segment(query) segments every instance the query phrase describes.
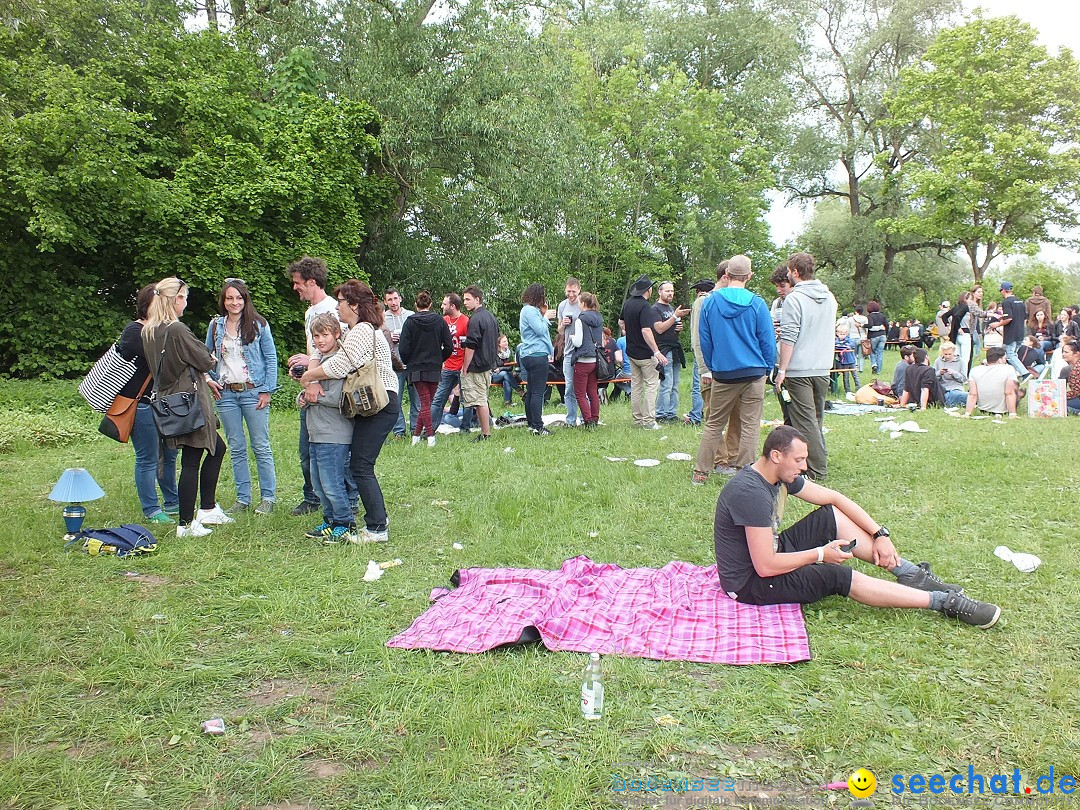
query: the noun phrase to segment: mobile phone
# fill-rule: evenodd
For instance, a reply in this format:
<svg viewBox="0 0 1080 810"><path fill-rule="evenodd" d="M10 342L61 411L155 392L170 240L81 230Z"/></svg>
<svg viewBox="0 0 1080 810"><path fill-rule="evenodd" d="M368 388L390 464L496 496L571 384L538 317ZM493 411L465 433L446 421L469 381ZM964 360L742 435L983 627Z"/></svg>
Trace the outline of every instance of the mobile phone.
<svg viewBox="0 0 1080 810"><path fill-rule="evenodd" d="M855 548L857 544L857 539L853 539L847 543L840 545L839 548L842 552L847 553L852 553Z"/></svg>

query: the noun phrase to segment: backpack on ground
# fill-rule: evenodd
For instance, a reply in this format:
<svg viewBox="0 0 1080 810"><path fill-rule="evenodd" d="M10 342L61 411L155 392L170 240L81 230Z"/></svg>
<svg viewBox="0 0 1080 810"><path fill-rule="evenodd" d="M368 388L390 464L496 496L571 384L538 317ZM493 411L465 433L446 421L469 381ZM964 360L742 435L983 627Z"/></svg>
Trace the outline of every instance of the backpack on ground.
<svg viewBox="0 0 1080 810"><path fill-rule="evenodd" d="M92 556L114 554L118 557L126 557L132 555L156 552L156 538L146 527L135 524L125 524L114 528L92 529L84 529L66 544L66 548L79 543L78 549Z"/></svg>

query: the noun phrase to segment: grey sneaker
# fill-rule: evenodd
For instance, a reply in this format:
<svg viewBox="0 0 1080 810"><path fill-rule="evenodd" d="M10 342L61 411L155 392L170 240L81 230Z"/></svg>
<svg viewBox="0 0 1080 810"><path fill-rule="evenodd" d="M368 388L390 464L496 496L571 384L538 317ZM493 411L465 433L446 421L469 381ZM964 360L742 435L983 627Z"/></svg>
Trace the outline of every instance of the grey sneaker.
<svg viewBox="0 0 1080 810"><path fill-rule="evenodd" d="M258 515L268 515L273 511L275 504L273 501L264 499L260 503L254 510L254 513Z"/></svg>
<svg viewBox="0 0 1080 810"><path fill-rule="evenodd" d="M226 509L224 511L226 515L234 517L251 509L251 505L248 503L238 501Z"/></svg>
<svg viewBox="0 0 1080 810"><path fill-rule="evenodd" d="M958 619L966 624L983 629L989 628L995 624L1000 616L1000 608L990 603L981 602L965 596L957 592L950 592L946 598L941 610L946 617Z"/></svg>
<svg viewBox="0 0 1080 810"><path fill-rule="evenodd" d="M913 573L897 577L897 582L905 586L925 591L963 592L963 587L945 582L936 575L932 573L928 562L922 562L917 565L918 570Z"/></svg>
<svg viewBox="0 0 1080 810"><path fill-rule="evenodd" d="M730 465L725 465L721 464L716 466L714 469L715 474L728 476L733 475L738 472L738 468Z"/></svg>

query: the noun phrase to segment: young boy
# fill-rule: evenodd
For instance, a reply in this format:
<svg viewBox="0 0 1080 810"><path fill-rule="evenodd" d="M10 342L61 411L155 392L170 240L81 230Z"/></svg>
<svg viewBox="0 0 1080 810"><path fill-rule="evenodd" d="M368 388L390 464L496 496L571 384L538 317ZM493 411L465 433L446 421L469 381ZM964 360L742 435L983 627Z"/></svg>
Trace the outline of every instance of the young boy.
<svg viewBox="0 0 1080 810"><path fill-rule="evenodd" d="M832 388L835 393L839 394L838 376L842 376L846 395L861 387L856 366L856 347L849 335L849 330L846 319L835 328L834 357L834 371L832 375ZM854 388L850 387L853 381L848 378L853 376Z"/></svg>
<svg viewBox="0 0 1080 810"><path fill-rule="evenodd" d="M310 461L312 485L320 499L323 512L323 522L304 534L308 537L321 540L324 545L336 545L355 541L354 536L355 524L345 488L346 465L349 459L354 423L340 412L343 379L329 379L321 382L323 392L315 402L308 402L302 392L298 401L304 409L310 449ZM338 351L341 328L336 314L323 313L314 317L310 328L313 344L325 361Z"/></svg>

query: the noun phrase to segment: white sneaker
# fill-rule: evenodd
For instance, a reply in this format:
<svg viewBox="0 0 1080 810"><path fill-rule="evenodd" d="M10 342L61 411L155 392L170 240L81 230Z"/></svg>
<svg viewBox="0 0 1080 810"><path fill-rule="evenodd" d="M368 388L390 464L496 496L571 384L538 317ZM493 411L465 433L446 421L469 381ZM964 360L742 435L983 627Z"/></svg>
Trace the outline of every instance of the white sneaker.
<svg viewBox="0 0 1080 810"><path fill-rule="evenodd" d="M429 436L426 440L428 447L436 447L436 436Z"/></svg>
<svg viewBox="0 0 1080 810"><path fill-rule="evenodd" d="M359 536L355 534L351 536L350 542L354 544L380 543L384 543L388 542L388 531L374 532L369 530L365 527Z"/></svg>
<svg viewBox="0 0 1080 810"><path fill-rule="evenodd" d="M420 442L422 437L418 436L419 435L414 435L411 439L411 446L415 446L419 444Z"/></svg>
<svg viewBox="0 0 1080 810"><path fill-rule="evenodd" d="M214 508L209 510L199 509L196 514L195 523L206 525L222 525L234 523L235 519L225 514L219 504L215 504Z"/></svg>
<svg viewBox="0 0 1080 810"><path fill-rule="evenodd" d="M212 530L204 526L198 520L194 520L189 526L177 525L177 538L196 537L203 537L211 534Z"/></svg>

